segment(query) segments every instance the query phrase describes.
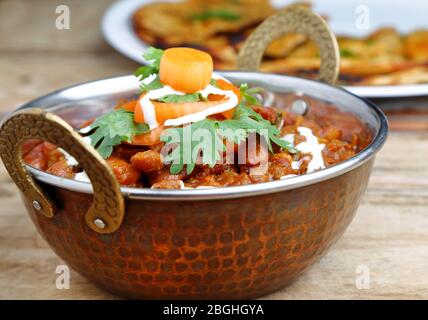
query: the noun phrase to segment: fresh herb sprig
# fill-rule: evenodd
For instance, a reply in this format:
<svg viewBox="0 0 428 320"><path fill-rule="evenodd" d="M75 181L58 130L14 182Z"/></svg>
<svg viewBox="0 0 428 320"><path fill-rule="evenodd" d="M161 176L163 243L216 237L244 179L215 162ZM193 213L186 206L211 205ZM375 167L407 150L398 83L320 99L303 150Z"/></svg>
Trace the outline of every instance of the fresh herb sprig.
<svg viewBox="0 0 428 320"><path fill-rule="evenodd" d="M142 57L151 64L142 66L137 69L134 74L140 81L140 87L142 92L146 92L157 89L162 88L163 86L160 81L158 76L160 65L160 61L162 56L164 52L162 49L158 49L153 47L149 47L145 52ZM150 83L145 83L144 80L152 75L157 75Z"/></svg>
<svg viewBox="0 0 428 320"><path fill-rule="evenodd" d="M95 129L95 131L89 136L91 144L101 155L105 159L111 155L114 147L124 142L131 142L134 136L148 132L150 128L145 124L139 124L134 122L134 113L121 109L119 109L105 114L95 120L90 126L91 131Z"/></svg>
<svg viewBox="0 0 428 320"><path fill-rule="evenodd" d="M222 156L222 152L225 151L224 139L234 143L238 144L245 140L250 133L256 133L265 139L270 151L273 150L272 143L292 153L296 152L292 145L279 137L280 130L244 103L240 103L237 108L232 119L220 121L212 119L205 119L194 123L186 127L176 127L167 129L161 137L161 141L165 142L165 146L171 150L170 154L164 159L171 162L170 171L171 174L176 174L182 171L185 165L187 174L190 174L194 169L199 157L203 163L213 167ZM191 138L198 129L204 129L206 134L201 135L207 140L194 141L192 138L186 146L185 130L189 130L187 133Z"/></svg>
<svg viewBox="0 0 428 320"><path fill-rule="evenodd" d="M211 167L213 167L221 155L219 151L223 150L221 137L217 133L218 125L218 121L210 119L205 119L184 127L176 127L167 129L161 136L160 140L164 142L166 150L172 150L168 155L164 157L164 162L171 162L170 171L171 174L178 174L183 170L185 165L187 173L190 174L195 168L197 160L201 157L202 163L207 164ZM204 136L201 140L193 139L187 139L189 134L191 138L199 129L203 129L206 134Z"/></svg>
<svg viewBox="0 0 428 320"><path fill-rule="evenodd" d="M202 95L198 93L192 93L194 94L189 94L179 95L175 94L167 95L156 100L158 101L168 103L187 103L203 101L207 100L205 99L204 99Z"/></svg>
<svg viewBox="0 0 428 320"><path fill-rule="evenodd" d="M262 88L256 87L249 88L248 84L247 83L243 83L240 87L240 95L244 102L250 105L260 105L260 103L255 96L256 94L260 93L261 89Z"/></svg>
<svg viewBox="0 0 428 320"><path fill-rule="evenodd" d="M160 63L160 61L164 51L162 49L158 49L153 47L149 47L143 54L143 58L151 64L143 66L142 66L137 69L134 74L135 76L141 80L146 78L151 75L159 73Z"/></svg>
<svg viewBox="0 0 428 320"><path fill-rule="evenodd" d="M207 10L200 13L197 13L190 16L190 19L194 21L206 21L214 19L222 20L227 21L236 21L241 19L241 16L238 14L236 12L224 9L220 9L218 10Z"/></svg>
<svg viewBox="0 0 428 320"><path fill-rule="evenodd" d="M340 51L340 56L343 58L354 58L358 56L352 51L346 48L341 48Z"/></svg>
<svg viewBox="0 0 428 320"><path fill-rule="evenodd" d="M285 149L291 153L295 153L296 149L288 142L284 140L279 137L280 131L277 127L262 117L259 113L255 112L252 108L247 106L242 102L237 108L232 119L223 121L221 121L220 127L223 129L243 129L249 132L255 132L260 135L263 135L271 152L273 151L272 146L272 142L282 148ZM268 136L264 136L265 133Z"/></svg>

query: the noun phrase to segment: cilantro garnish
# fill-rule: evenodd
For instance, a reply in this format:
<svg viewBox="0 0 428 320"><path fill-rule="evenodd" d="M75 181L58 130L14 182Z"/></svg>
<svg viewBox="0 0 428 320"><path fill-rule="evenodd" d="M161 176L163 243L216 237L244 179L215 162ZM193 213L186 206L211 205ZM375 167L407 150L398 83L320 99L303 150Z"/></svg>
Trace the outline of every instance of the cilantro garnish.
<svg viewBox="0 0 428 320"><path fill-rule="evenodd" d="M190 16L190 19L196 21L205 21L213 19L218 19L228 21L236 21L240 19L241 17L240 15L232 11L227 10L223 10L219 9L221 10L208 10L200 13L194 14Z"/></svg>
<svg viewBox="0 0 428 320"><path fill-rule="evenodd" d="M240 87L240 92L242 100L248 104L253 105L260 105L260 103L254 95L255 94L259 93L261 90L261 88L257 87L249 88L247 83L243 83Z"/></svg>
<svg viewBox="0 0 428 320"><path fill-rule="evenodd" d="M340 56L346 58L351 58L356 57L356 54L352 51L346 48L341 48L340 51Z"/></svg>
<svg viewBox="0 0 428 320"><path fill-rule="evenodd" d="M152 90L161 88L163 86L160 82L158 76L152 81L148 84L143 84L143 80L153 74L159 74L160 61L164 51L153 47L149 47L142 56L146 61L150 62L150 65L146 65L138 68L134 74L140 81L140 85L143 92L146 92Z"/></svg>
<svg viewBox="0 0 428 320"><path fill-rule="evenodd" d="M267 136L264 136L268 145L270 151L272 152L272 142L282 148L287 150L291 153L295 153L296 151L289 142L284 140L279 137L280 131L276 126L272 124L267 120L262 117L259 113L255 112L252 108L247 106L242 102L236 109L233 118L229 120L221 121L221 125L223 129L225 128L239 129L237 128L243 129L249 131L255 132L261 135L267 134Z"/></svg>
<svg viewBox="0 0 428 320"><path fill-rule="evenodd" d="M297 152L290 143L284 140L279 137L280 130L259 114L243 103L240 103L237 108L232 119L220 121L211 119L205 119L184 127L168 128L161 137L161 141L165 142L167 149L169 145L171 151L165 160L172 163L170 169L171 174L176 174L182 171L186 165L187 175L193 171L199 156L203 163L213 167L220 158L221 160L222 152L226 149L222 139L238 144L246 139L250 133L256 133L264 138L270 151L272 152L272 143L292 153ZM195 132L200 139L194 139Z"/></svg>
<svg viewBox="0 0 428 320"><path fill-rule="evenodd" d="M195 94L189 94L179 95L175 94L167 95L158 99L157 100L161 102L170 103L182 103L197 102L206 100L202 97L202 95L198 93L193 93Z"/></svg>
<svg viewBox="0 0 428 320"><path fill-rule="evenodd" d="M154 90L159 89L163 87L163 84L160 82L159 77L157 74L156 76L151 82L147 84L142 81L140 83L140 87L141 91L140 93L148 92Z"/></svg>
<svg viewBox="0 0 428 320"><path fill-rule="evenodd" d="M219 88L219 86L216 80L215 79L211 79L210 84L216 88Z"/></svg>
<svg viewBox="0 0 428 320"><path fill-rule="evenodd" d="M165 162L171 162L170 171L171 174L177 174L181 172L186 164L187 173L190 174L195 167L198 157L202 155L202 163L207 164L211 167L215 166L216 161L220 159L221 154L217 150L223 150L224 146L221 139L220 135L217 134L218 125L218 121L210 119L205 119L187 126L171 128L167 129L160 138L164 143L166 148L171 147L171 153L163 158ZM200 139L194 139L196 131L200 134Z"/></svg>
<svg viewBox="0 0 428 320"><path fill-rule="evenodd" d="M113 150L113 147L118 145L125 141L127 142L131 142L133 136L145 133L149 131L149 127L145 124L138 124L134 122L134 113L121 109L120 109L107 113L96 119L94 123L90 125L90 129L97 129L90 136L91 145L100 153L103 158L108 158L111 154Z"/></svg>
<svg viewBox="0 0 428 320"><path fill-rule="evenodd" d="M150 62L150 65L148 65L142 66L137 69L134 74L135 76L141 79L145 78L152 74L156 74L159 72L160 62L162 56L164 51L162 49L158 49L153 47L150 47L144 52L143 57L146 61Z"/></svg>

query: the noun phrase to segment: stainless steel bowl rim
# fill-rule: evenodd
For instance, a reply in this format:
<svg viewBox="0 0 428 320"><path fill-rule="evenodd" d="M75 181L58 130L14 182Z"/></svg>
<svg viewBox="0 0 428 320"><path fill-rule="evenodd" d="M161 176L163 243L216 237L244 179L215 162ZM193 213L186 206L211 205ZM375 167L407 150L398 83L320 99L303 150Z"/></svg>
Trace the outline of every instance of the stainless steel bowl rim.
<svg viewBox="0 0 428 320"><path fill-rule="evenodd" d="M335 87L315 81L281 75L251 72L240 72L220 72L226 77L233 77L242 81L252 78L252 80L258 79L270 82L284 80L293 81L308 85L326 89L335 90L354 97L362 102L373 112L379 123L379 127L371 143L363 150L351 158L336 165L315 172L294 177L287 179L241 186L226 187L220 188L167 190L144 188L122 187L121 190L125 197L133 199L175 201L220 200L220 199L239 198L274 193L294 189L310 185L342 175L362 165L374 157L386 140L388 129L387 119L381 110L368 100L361 98L340 87ZM61 188L73 191L91 194L93 192L91 183L58 177L34 168L27 166L32 175L41 182ZM45 102L68 90L91 84L97 84L97 87L102 88L105 81L113 81L118 82L125 81L129 82L133 76L122 76L83 83L58 90L22 105L18 110L35 107L42 107ZM92 92L91 96L96 99L97 95L107 94L103 88L102 92ZM115 89L120 91L120 87Z"/></svg>

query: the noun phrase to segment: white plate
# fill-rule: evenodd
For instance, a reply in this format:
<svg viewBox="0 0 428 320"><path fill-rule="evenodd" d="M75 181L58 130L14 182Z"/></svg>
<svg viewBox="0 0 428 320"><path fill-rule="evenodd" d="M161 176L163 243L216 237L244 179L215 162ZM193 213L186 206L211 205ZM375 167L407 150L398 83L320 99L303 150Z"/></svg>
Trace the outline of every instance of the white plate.
<svg viewBox="0 0 428 320"><path fill-rule="evenodd" d="M370 0L362 4L361 0L331 0L327 1L319 0L312 0L314 11L329 17L329 24L336 34L345 34L351 36L364 36L381 27L388 26L395 27L399 32L406 33L419 28L428 28L426 17L428 10L428 2L420 0ZM131 19L134 11L141 6L156 0L120 0L113 4L106 12L102 21L102 33L107 42L114 48L124 55L140 63L146 63L142 57L143 53L148 46L134 34ZM345 88L358 95L369 98L385 98L423 96L428 95L428 84L417 84L413 85L379 86L346 86ZM295 0L272 0L273 4L281 7ZM361 17L368 12L369 23L364 23L368 20ZM161 0L173 2L176 0Z"/></svg>

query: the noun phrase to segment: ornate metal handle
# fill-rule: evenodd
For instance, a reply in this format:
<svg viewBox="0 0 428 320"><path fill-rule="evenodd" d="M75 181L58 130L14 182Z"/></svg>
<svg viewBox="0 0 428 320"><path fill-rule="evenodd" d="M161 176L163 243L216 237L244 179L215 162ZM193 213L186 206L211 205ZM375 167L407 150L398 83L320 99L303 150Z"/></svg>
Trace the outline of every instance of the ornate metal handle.
<svg viewBox="0 0 428 320"><path fill-rule="evenodd" d="M248 38L239 53L238 64L238 69L248 71L258 71L264 53L268 45L273 41L288 33L301 33L306 35L316 43L320 51L321 62L318 79L329 84L335 84L339 75L340 57L337 41L334 35L323 18L308 9L297 5L291 6L266 19Z"/></svg>
<svg viewBox="0 0 428 320"><path fill-rule="evenodd" d="M0 154L6 168L13 180L27 199L31 201L36 209L45 216L51 218L56 212L56 206L35 181L27 171L22 159L21 143L29 139L39 139L47 141L59 146L71 154L79 163L86 172L92 183L94 195L93 203L85 217L87 225L93 230L99 233L111 233L119 228L124 217L125 207L119 184L115 178L110 168L105 161L94 148L87 144L67 123L57 116L39 109L28 109L15 114L6 120L0 129Z"/></svg>

